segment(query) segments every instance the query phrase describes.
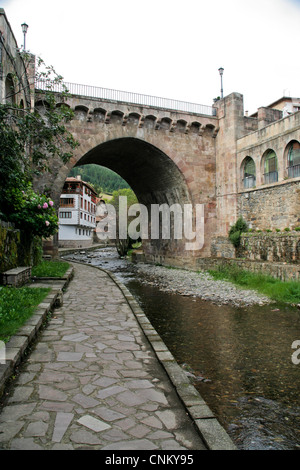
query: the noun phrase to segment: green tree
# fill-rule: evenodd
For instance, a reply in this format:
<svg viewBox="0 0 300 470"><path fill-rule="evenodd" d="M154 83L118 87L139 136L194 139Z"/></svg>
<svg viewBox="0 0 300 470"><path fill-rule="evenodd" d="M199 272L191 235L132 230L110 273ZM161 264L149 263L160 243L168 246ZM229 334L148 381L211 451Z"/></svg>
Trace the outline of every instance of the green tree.
<svg viewBox="0 0 300 470"><path fill-rule="evenodd" d="M43 194L37 194L32 188L32 182L35 175L41 176L45 171L51 171L51 158L58 157L66 164L78 144L66 127L66 123L72 118L73 114L69 107L65 105L67 91L62 82L62 77L58 75L51 66L46 66L42 60L38 58L34 80L42 84L42 91L39 95L38 105L34 105L34 109L18 107L15 103L19 101L14 95L24 92L28 95L28 90L21 89L22 79L19 83L16 76L14 80L17 86L11 88L11 95L7 97L7 102L0 104L0 219L14 223L17 228L21 229L21 237L23 250L20 254L19 262L27 264L30 259L33 240L50 237L58 230L58 220L53 202ZM24 63L32 60L32 56L24 54ZM57 107L57 101L62 105Z"/></svg>
<svg viewBox="0 0 300 470"><path fill-rule="evenodd" d="M95 164L89 164L87 165L79 166L72 169L69 175L75 177L79 174L83 180L93 185L98 188L101 188L102 192L111 194L113 191L125 188L129 188L128 184L121 176L109 169Z"/></svg>
<svg viewBox="0 0 300 470"><path fill-rule="evenodd" d="M240 244L241 233L249 231L248 230L248 226L245 220L241 217L240 216L234 225L230 227L229 234L229 238L233 245L237 248L241 245Z"/></svg>
<svg viewBox="0 0 300 470"><path fill-rule="evenodd" d="M127 217L127 238L120 238L119 233L119 217L120 201L120 197L122 196L127 198L127 210L134 204L138 204L138 200L134 192L129 188L125 188L113 192L113 198L108 202L115 207L117 220L116 221L116 246L118 253L120 257L126 256L133 243L136 241L131 239L128 233L128 226L131 221L132 217Z"/></svg>
<svg viewBox="0 0 300 470"><path fill-rule="evenodd" d="M78 144L66 128L66 124L73 116L72 111L64 104L67 96L67 91L62 83L62 79L51 66L46 66L42 60L38 58L36 70L35 80L43 84L43 90L39 102L39 106L35 106L34 109L22 109L14 104L17 99L8 99L9 103L0 104L0 218L9 221L15 222L18 227L28 229L28 214L26 202L33 198L38 199L42 195L35 194L32 189L31 184L34 175L40 175L46 171L51 171L50 164L51 158L58 157L66 164ZM30 57L24 54L24 61L29 61ZM34 213L32 211L31 216L33 226ZM34 217L38 218L41 214L36 212ZM59 87L60 93L53 93ZM57 107L57 99L62 106ZM45 236L44 229L39 234ZM28 194L28 199L24 198L24 194ZM18 88L18 94L22 91Z"/></svg>

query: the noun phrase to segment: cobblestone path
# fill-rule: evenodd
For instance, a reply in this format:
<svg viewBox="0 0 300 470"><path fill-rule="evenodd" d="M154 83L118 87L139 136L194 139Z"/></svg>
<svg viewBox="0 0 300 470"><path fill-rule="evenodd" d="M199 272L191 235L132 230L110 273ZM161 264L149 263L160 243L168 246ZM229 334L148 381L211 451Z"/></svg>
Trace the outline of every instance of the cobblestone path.
<svg viewBox="0 0 300 470"><path fill-rule="evenodd" d="M206 449L201 440L170 382L138 324L121 290L105 272L86 266L76 264L74 277L65 293L63 306L56 310L52 318L25 362L21 367L19 375L5 400L0 416L0 449L47 449L155 450Z"/></svg>

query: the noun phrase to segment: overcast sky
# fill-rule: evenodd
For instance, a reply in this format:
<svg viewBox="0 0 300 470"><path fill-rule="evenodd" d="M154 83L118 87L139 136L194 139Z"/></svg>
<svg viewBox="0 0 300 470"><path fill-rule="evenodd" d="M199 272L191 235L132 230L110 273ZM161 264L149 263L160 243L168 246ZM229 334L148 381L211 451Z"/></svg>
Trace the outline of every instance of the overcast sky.
<svg viewBox="0 0 300 470"><path fill-rule="evenodd" d="M26 41L27 50L41 57L69 82L91 85L211 105L214 98L220 95L220 79L218 68L223 67L224 96L236 91L244 95L245 109L251 114L261 106L266 106L283 96L300 97L300 63L299 56L300 34L300 0L124 0L2 0L0 6L4 8L19 45L23 45L22 23L26 22L29 26Z"/></svg>

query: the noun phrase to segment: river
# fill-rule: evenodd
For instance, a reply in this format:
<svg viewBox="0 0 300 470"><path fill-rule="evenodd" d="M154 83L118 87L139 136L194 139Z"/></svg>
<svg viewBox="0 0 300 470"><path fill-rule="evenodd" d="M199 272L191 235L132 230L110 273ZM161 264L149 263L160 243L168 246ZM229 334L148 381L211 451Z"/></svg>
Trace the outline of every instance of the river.
<svg viewBox="0 0 300 470"><path fill-rule="evenodd" d="M193 383L240 450L300 450L300 365L292 363L292 343L300 338L300 310L284 307L279 307L273 304L258 306L238 307L230 305L221 305L192 296L163 291L144 275L137 274L135 265L124 259L120 259L112 247L89 252L79 251L63 258L94 264L114 273L117 277L133 294L177 361L186 371Z"/></svg>

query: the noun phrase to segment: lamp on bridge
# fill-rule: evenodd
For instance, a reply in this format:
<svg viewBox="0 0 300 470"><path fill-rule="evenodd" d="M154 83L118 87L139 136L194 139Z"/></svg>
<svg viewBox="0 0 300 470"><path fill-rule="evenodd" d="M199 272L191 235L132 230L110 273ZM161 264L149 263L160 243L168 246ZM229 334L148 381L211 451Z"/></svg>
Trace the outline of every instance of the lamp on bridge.
<svg viewBox="0 0 300 470"><path fill-rule="evenodd" d="M223 77L224 67L223 69L222 67L218 69L221 79L221 100L223 97Z"/></svg>
<svg viewBox="0 0 300 470"><path fill-rule="evenodd" d="M23 46L25 52L26 49L26 34L28 29L28 25L25 23L24 23L20 26L22 27L22 31L24 35L24 44Z"/></svg>

